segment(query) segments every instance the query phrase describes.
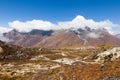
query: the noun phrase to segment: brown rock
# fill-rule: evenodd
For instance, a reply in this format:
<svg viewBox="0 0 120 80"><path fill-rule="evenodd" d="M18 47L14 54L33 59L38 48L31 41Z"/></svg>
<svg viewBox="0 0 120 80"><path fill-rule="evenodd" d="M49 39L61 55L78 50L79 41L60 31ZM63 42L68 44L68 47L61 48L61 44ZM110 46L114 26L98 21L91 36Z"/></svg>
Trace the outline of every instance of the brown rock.
<svg viewBox="0 0 120 80"><path fill-rule="evenodd" d="M3 49L4 48L0 47L0 54L3 53Z"/></svg>

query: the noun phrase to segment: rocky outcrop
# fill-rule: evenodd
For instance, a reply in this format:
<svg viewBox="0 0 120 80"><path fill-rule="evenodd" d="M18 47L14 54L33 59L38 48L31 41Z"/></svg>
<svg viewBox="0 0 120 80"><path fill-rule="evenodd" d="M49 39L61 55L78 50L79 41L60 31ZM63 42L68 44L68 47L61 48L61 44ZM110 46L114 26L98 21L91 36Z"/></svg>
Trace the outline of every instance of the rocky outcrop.
<svg viewBox="0 0 120 80"><path fill-rule="evenodd" d="M103 52L98 54L96 57L95 61L98 61L96 62L101 61L113 61L118 58L120 58L120 47L114 47L114 48Z"/></svg>
<svg viewBox="0 0 120 80"><path fill-rule="evenodd" d="M5 43L1 41L0 42L0 60L22 60L27 59L34 55L36 53L37 53L34 49L26 48L18 46ZM38 51L38 53L39 53L39 52Z"/></svg>

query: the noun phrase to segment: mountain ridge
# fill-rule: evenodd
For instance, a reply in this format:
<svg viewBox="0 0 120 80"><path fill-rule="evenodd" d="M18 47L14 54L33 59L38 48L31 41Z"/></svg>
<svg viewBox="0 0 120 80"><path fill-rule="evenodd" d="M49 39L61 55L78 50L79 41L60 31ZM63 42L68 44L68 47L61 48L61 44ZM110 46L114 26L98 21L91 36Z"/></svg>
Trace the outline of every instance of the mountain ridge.
<svg viewBox="0 0 120 80"><path fill-rule="evenodd" d="M107 44L111 44L116 46L120 45L119 43L120 39L117 37L111 34L105 29L104 28L100 29L91 29L91 28L87 26L84 28L71 28L67 29L53 30L43 30L33 29L32 31L28 32L24 33L26 32L18 32L18 31L14 29L11 31L7 33L2 34L5 35L3 36L11 40L11 42L9 42L9 43L25 47L46 47L44 48L54 47L75 46L90 45L94 46L96 45Z"/></svg>

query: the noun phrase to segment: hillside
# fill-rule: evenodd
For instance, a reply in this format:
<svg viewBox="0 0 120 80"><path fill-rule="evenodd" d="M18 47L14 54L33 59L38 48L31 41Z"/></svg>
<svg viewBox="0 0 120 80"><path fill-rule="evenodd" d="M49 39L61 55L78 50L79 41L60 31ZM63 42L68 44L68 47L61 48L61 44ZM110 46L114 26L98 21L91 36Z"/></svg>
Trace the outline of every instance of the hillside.
<svg viewBox="0 0 120 80"><path fill-rule="evenodd" d="M120 69L119 65L120 61L119 57L109 56L115 53L119 56L119 54L118 50L120 50L120 48L118 47L114 47L110 45L103 45L94 47L90 46L75 47L57 48L52 48L48 49L44 48L25 48L9 44L0 41L0 69L1 67L0 74L0 79L3 80L45 80L50 79L55 80L59 79L64 80L70 80L74 79L83 80L98 80L111 79L111 78L115 79L119 79L120 73L119 69ZM109 53L108 57L100 57L102 54L107 53L105 52Z"/></svg>

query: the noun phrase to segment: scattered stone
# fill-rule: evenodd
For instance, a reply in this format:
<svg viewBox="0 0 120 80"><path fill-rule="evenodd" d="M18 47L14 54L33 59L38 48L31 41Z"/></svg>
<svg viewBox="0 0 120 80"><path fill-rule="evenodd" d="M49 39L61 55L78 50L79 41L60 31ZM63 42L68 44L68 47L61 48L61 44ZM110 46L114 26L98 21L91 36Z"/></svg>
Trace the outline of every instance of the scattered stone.
<svg viewBox="0 0 120 80"><path fill-rule="evenodd" d="M85 65L85 64L79 61L75 61L77 62L73 62L72 65Z"/></svg>
<svg viewBox="0 0 120 80"><path fill-rule="evenodd" d="M102 64L101 66L101 70L104 70L106 68L106 64Z"/></svg>

